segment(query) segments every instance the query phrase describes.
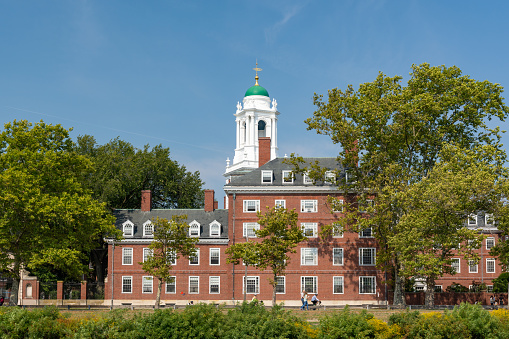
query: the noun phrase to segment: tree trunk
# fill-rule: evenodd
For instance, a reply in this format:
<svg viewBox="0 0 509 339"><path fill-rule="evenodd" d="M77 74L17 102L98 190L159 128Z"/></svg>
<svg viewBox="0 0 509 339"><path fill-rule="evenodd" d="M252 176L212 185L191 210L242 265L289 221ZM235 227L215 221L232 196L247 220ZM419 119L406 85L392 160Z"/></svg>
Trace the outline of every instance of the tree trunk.
<svg viewBox="0 0 509 339"><path fill-rule="evenodd" d="M272 303L273 308L276 304L276 296L277 280L277 276L274 276L273 286Z"/></svg>
<svg viewBox="0 0 509 339"><path fill-rule="evenodd" d="M162 285L162 280L158 279L158 284L156 296L155 307L157 309L161 308L160 307L160 301Z"/></svg>
<svg viewBox="0 0 509 339"><path fill-rule="evenodd" d="M433 309L435 306L435 302L434 298L435 294L435 281L432 277L428 277L427 279L426 277L426 281L425 302L425 308L429 309Z"/></svg>
<svg viewBox="0 0 509 339"><path fill-rule="evenodd" d="M394 289L393 304L396 305L404 306L406 305L404 284L405 281L403 277L399 274L399 269L400 267L397 261L394 267Z"/></svg>

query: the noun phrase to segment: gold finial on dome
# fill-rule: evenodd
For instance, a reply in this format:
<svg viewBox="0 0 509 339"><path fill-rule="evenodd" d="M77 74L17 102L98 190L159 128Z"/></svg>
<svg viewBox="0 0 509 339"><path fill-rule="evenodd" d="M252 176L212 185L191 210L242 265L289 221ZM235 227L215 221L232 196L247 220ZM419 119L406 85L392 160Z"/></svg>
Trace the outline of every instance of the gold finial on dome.
<svg viewBox="0 0 509 339"><path fill-rule="evenodd" d="M256 74L255 79L255 86L259 86L258 81L259 78L257 73L258 71L262 71L262 69L258 67L258 64L256 59L256 67L252 69L255 70Z"/></svg>

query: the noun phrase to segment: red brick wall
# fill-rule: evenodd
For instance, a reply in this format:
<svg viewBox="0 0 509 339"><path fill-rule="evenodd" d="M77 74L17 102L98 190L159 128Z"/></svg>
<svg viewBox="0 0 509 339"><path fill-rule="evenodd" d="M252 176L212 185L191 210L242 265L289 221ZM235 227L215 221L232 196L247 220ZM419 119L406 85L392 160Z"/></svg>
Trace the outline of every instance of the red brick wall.
<svg viewBox="0 0 509 339"><path fill-rule="evenodd" d="M259 167L263 166L265 164L270 161L271 155L270 145L271 147L271 141L270 137L259 137Z"/></svg>
<svg viewBox="0 0 509 339"><path fill-rule="evenodd" d="M151 209L152 199L152 195L150 190L142 190L141 209L143 211L150 211Z"/></svg>
<svg viewBox="0 0 509 339"><path fill-rule="evenodd" d="M207 213L208 212L214 211L214 205L215 207L214 200L214 190L206 189L208 190L204 190L205 199L204 204L204 209Z"/></svg>

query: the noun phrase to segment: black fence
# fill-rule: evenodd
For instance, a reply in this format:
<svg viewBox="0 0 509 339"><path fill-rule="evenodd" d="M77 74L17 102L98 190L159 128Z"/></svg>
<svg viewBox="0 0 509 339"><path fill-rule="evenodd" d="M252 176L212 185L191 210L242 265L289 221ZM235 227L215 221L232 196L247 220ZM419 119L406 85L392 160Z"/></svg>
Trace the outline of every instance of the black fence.
<svg viewBox="0 0 509 339"><path fill-rule="evenodd" d="M52 300L57 299L57 282L55 281L53 282L40 282L39 285L39 299L50 299Z"/></svg>
<svg viewBox="0 0 509 339"><path fill-rule="evenodd" d="M63 285L63 299L66 300L74 300L81 299L81 288L82 284L78 282L64 282Z"/></svg>
<svg viewBox="0 0 509 339"><path fill-rule="evenodd" d="M87 285L86 298L88 299L97 300L104 299L105 294L105 290L104 283L100 282L96 282L98 283L88 283Z"/></svg>

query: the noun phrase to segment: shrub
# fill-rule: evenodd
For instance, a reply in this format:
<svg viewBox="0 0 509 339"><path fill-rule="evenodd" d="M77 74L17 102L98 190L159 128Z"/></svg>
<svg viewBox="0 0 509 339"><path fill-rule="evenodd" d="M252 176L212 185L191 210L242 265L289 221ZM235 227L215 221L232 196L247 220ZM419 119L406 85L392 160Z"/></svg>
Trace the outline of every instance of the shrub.
<svg viewBox="0 0 509 339"><path fill-rule="evenodd" d="M453 339L462 338L471 338L469 331L466 325L459 319L448 316L442 316L438 314L433 314L432 316L426 317L420 317L418 321L411 327L407 337L419 339L420 338L449 338Z"/></svg>
<svg viewBox="0 0 509 339"><path fill-rule="evenodd" d="M493 279L493 292L498 293L503 293L508 292L509 274L509 272L505 272L500 274L498 278Z"/></svg>
<svg viewBox="0 0 509 339"><path fill-rule="evenodd" d="M14 307L0 313L0 333L2 338L61 338L70 333L64 323L57 321L63 318L56 307L47 307L30 311Z"/></svg>
<svg viewBox="0 0 509 339"><path fill-rule="evenodd" d="M359 313L352 313L347 306L345 309L334 314L325 316L320 320L319 331L319 338L352 338L356 337L365 338L375 338L376 328L373 323L368 322L368 320L373 319L373 315L363 310Z"/></svg>
<svg viewBox="0 0 509 339"><path fill-rule="evenodd" d="M451 285L446 288L446 292L454 292L459 293L464 292L468 292L469 290L468 288L458 283L454 283L454 281Z"/></svg>
<svg viewBox="0 0 509 339"><path fill-rule="evenodd" d="M468 329L472 338L509 338L509 333L497 317L492 317L488 311L483 309L480 305L475 305L463 303L459 306L455 307L452 312L446 312L446 315L463 323Z"/></svg>
<svg viewBox="0 0 509 339"><path fill-rule="evenodd" d="M420 317L420 313L417 311L409 311L408 308L405 312L397 313L392 314L389 318L388 323L389 326L396 325L400 327L401 332L405 334L409 333L410 329L419 321Z"/></svg>

